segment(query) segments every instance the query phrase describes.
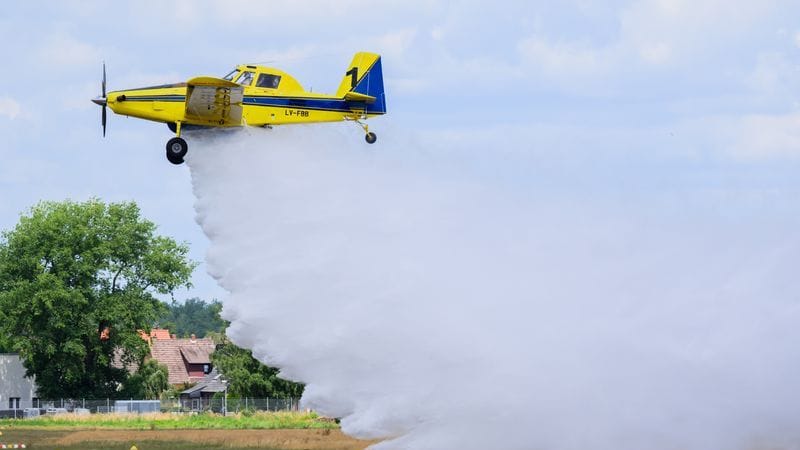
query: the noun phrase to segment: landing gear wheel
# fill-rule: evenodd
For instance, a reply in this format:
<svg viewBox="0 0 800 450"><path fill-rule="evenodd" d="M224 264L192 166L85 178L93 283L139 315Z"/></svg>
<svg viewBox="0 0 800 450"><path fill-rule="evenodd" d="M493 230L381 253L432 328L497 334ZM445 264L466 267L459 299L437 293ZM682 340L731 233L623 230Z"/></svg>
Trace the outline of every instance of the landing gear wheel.
<svg viewBox="0 0 800 450"><path fill-rule="evenodd" d="M188 151L188 145L185 140L179 137L174 137L167 142L166 147L166 156L170 163L177 165L184 163L184 157Z"/></svg>
<svg viewBox="0 0 800 450"><path fill-rule="evenodd" d="M376 134L372 132L368 132L365 136L365 139L367 143L372 144L376 142L377 138Z"/></svg>

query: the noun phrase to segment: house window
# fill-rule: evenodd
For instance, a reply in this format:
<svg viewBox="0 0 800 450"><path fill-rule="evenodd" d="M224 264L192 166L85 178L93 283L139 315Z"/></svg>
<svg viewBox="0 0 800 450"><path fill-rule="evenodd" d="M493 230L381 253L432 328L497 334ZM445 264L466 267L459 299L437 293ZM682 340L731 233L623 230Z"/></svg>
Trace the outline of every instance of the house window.
<svg viewBox="0 0 800 450"><path fill-rule="evenodd" d="M37 397L33 397L32 400L32 407L35 408L39 408L41 407L40 403L40 399Z"/></svg>
<svg viewBox="0 0 800 450"><path fill-rule="evenodd" d="M210 364L204 364L203 367L203 373L206 374L210 373Z"/></svg>
<svg viewBox="0 0 800 450"><path fill-rule="evenodd" d="M9 400L9 409L19 409L20 407L20 399L22 398L16 397L10 397Z"/></svg>

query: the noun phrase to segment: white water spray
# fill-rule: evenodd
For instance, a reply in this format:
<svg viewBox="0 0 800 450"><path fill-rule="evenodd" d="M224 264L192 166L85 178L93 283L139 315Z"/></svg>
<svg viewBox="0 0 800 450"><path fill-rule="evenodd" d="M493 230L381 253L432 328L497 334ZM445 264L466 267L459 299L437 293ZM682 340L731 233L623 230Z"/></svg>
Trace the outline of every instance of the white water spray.
<svg viewBox="0 0 800 450"><path fill-rule="evenodd" d="M340 127L289 127L193 139L188 161L192 172L198 221L211 240L208 268L230 294L224 301L224 316L232 322L228 335L264 362L281 368L285 377L307 383L304 404L324 414L342 418L343 431L358 437L387 439L375 448L432 449L659 450L800 448L800 292L794 271L800 249L797 233L767 219L730 221L714 215L685 213L681 220L624 207L625 199L605 198L587 186L557 198L553 190L541 193L506 179L521 170L513 164L493 161L490 173L478 163L492 160L492 150L435 153L382 138L370 147ZM533 163L529 177L543 176Z"/></svg>

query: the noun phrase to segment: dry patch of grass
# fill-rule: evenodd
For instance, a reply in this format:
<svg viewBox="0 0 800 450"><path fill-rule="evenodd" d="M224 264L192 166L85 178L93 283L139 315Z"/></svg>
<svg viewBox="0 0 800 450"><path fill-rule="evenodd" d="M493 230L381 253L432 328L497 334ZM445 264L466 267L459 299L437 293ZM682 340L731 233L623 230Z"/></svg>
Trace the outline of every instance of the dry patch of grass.
<svg viewBox="0 0 800 450"><path fill-rule="evenodd" d="M61 437L54 443L60 448L87 442L103 442L107 444L119 443L127 445L131 443L154 442L164 443L167 449L172 444L190 443L215 448L266 448L290 450L306 449L311 450L360 450L366 448L371 442L358 441L345 435L338 430L173 430L121 431L96 430L74 432ZM147 445L136 444L142 450L146 450Z"/></svg>
<svg viewBox="0 0 800 450"><path fill-rule="evenodd" d="M360 441L349 437L337 430L324 429L264 430L111 430L107 429L70 431L62 430L38 429L40 430L7 430L2 437L9 441L26 443L30 448L69 450L75 449L88 450L128 450L134 444L140 450L188 450L212 448L233 450L258 448L277 450L362 450L374 442Z"/></svg>

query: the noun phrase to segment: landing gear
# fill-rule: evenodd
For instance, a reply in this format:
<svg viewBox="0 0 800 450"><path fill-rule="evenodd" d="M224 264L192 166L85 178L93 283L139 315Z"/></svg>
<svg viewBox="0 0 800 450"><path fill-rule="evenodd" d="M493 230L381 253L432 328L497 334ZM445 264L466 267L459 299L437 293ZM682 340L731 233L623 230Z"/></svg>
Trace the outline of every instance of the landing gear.
<svg viewBox="0 0 800 450"><path fill-rule="evenodd" d="M176 165L180 165L184 162L184 158L188 151L188 145L186 141L180 137L181 127L181 122L176 122L174 123L168 123L168 127L176 133L176 137L170 139L166 145L166 156L169 162Z"/></svg>
<svg viewBox="0 0 800 450"><path fill-rule="evenodd" d="M372 144L376 142L378 136L374 132L370 132L367 124L363 123L359 118L366 118L366 116L360 116L362 117L355 116L351 116L346 118L346 120L351 120L357 123L365 132L365 139L368 144Z"/></svg>
<svg viewBox="0 0 800 450"><path fill-rule="evenodd" d="M184 161L184 157L188 151L188 145L185 140L179 137L174 137L167 142L166 147L166 156L170 163L177 165L181 165Z"/></svg>

